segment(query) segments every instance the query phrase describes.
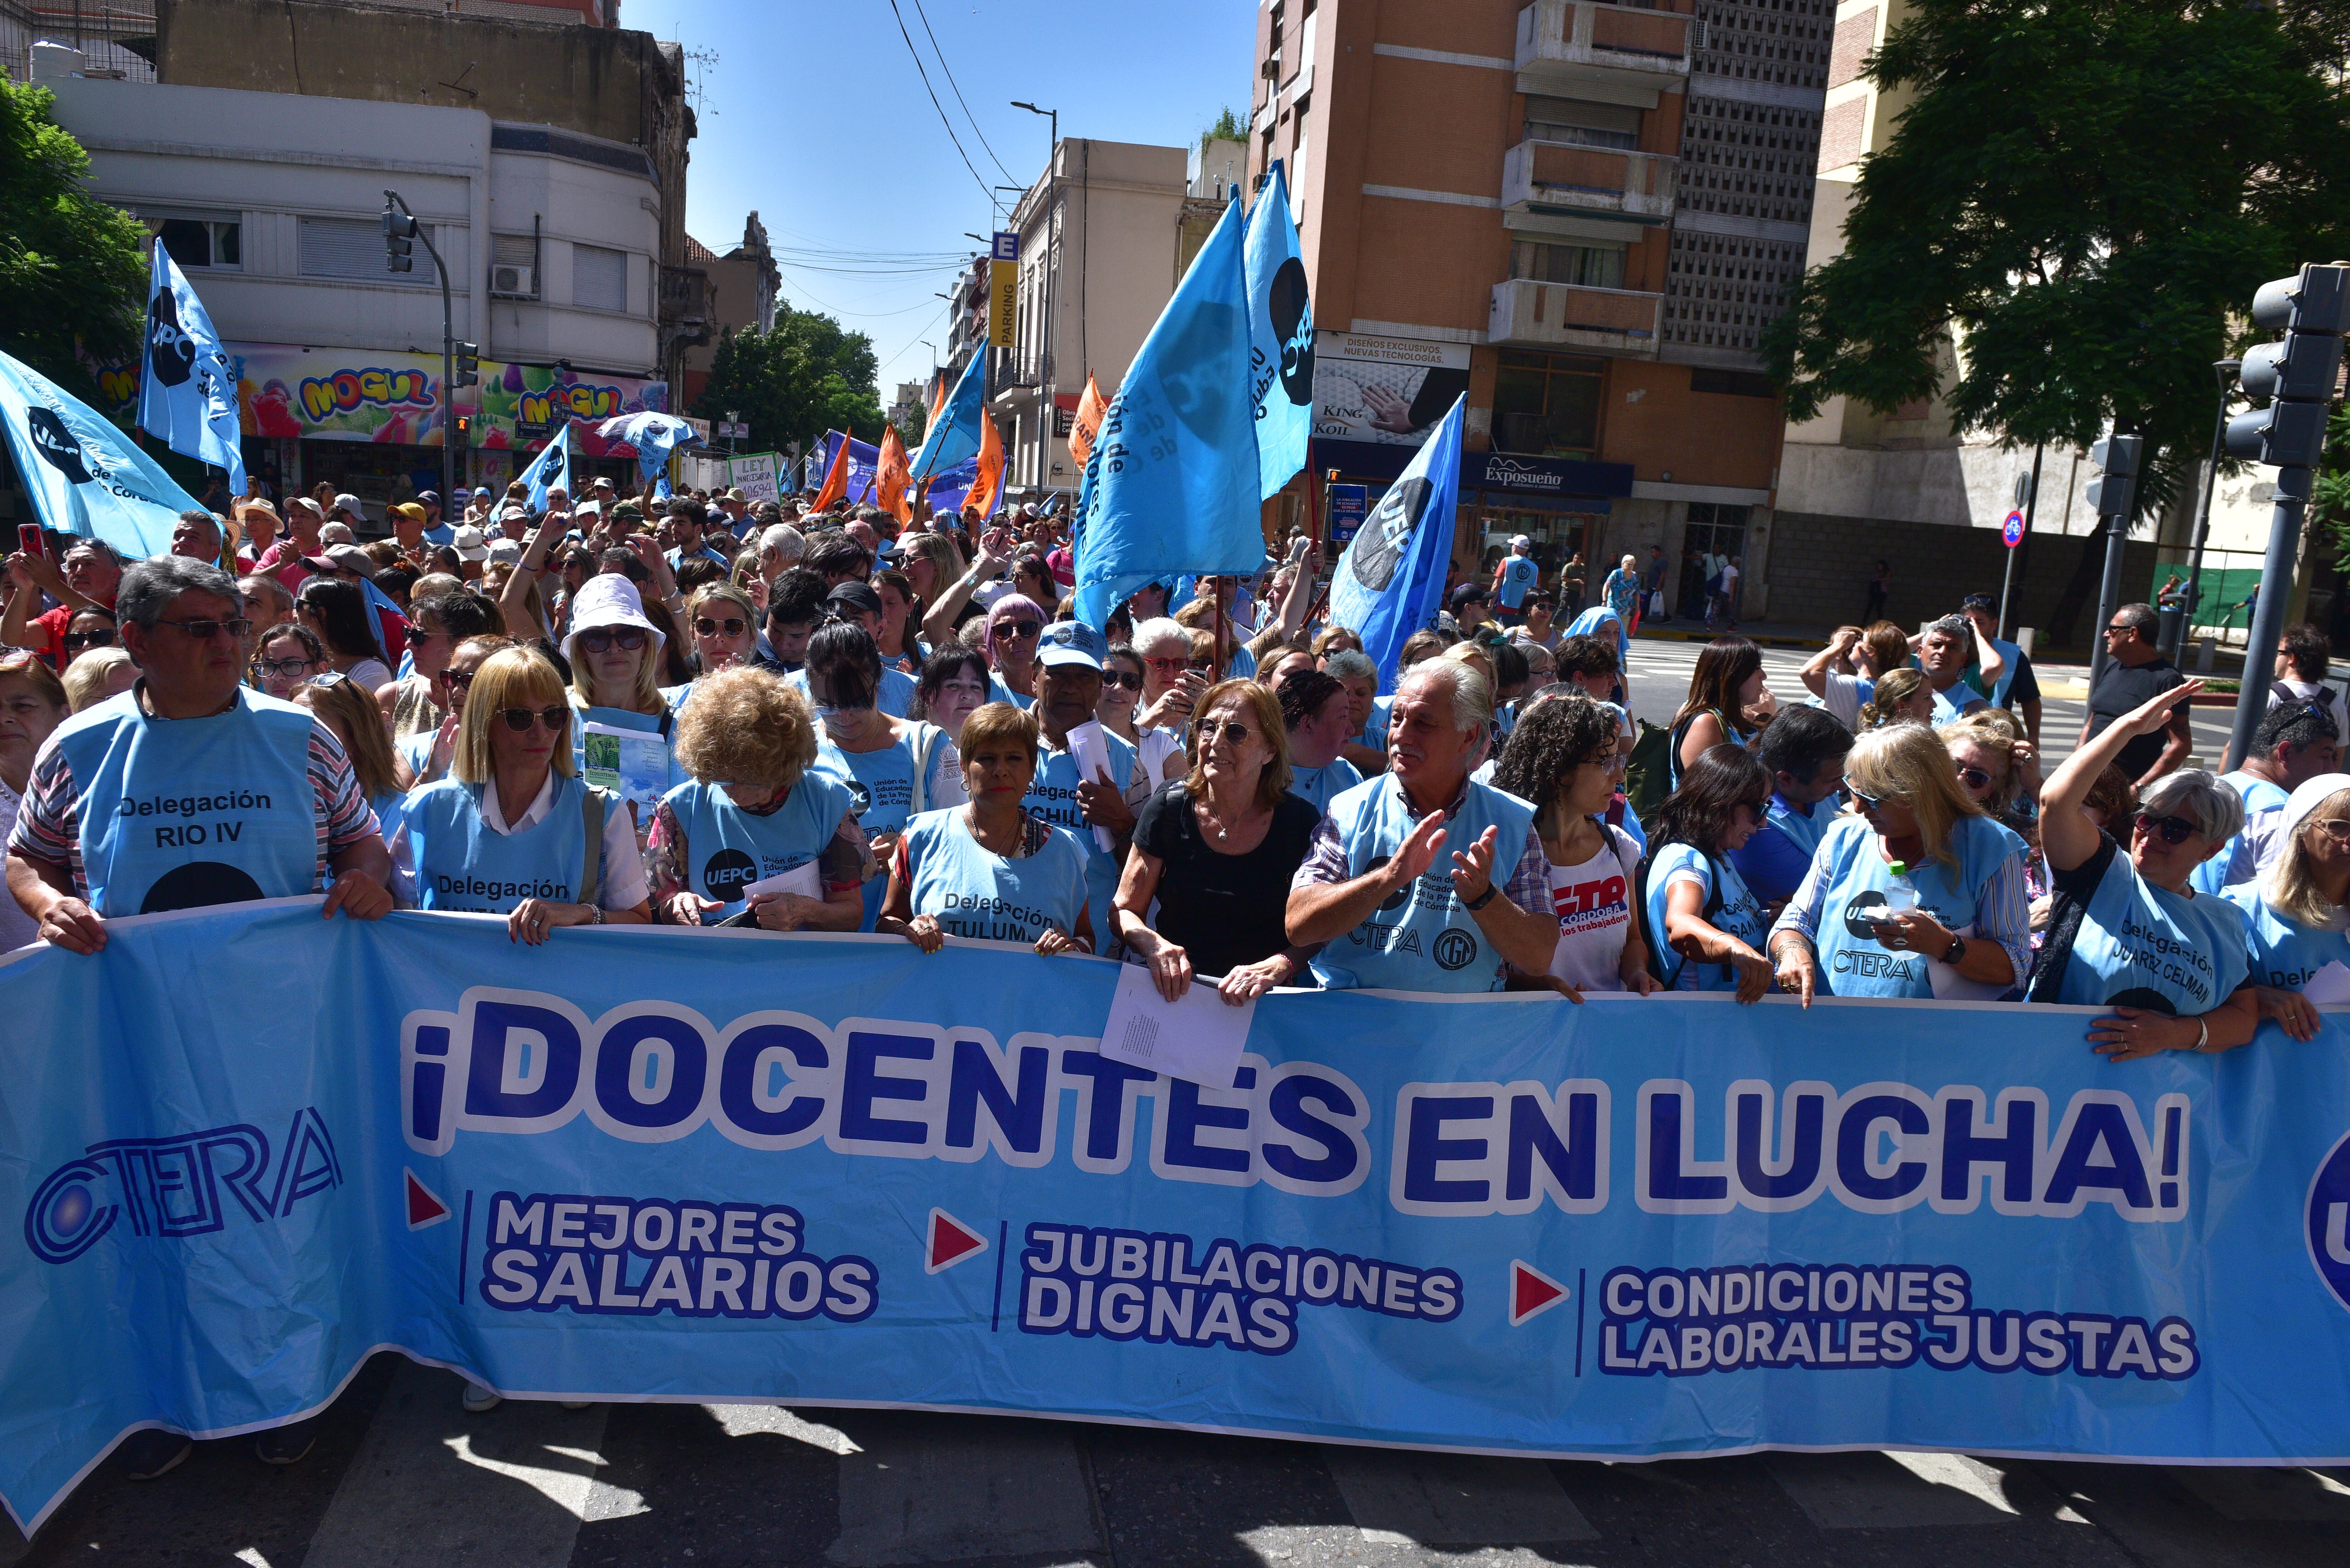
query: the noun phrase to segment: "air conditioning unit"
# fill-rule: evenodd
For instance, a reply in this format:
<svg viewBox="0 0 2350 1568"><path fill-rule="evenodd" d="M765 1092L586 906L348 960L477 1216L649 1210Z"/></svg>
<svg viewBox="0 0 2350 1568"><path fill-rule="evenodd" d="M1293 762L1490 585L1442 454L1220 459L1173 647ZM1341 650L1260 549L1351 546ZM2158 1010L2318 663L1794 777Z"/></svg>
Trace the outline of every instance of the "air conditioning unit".
<svg viewBox="0 0 2350 1568"><path fill-rule="evenodd" d="M535 268L529 265L493 265L490 286L492 294L527 296L534 296L536 293Z"/></svg>

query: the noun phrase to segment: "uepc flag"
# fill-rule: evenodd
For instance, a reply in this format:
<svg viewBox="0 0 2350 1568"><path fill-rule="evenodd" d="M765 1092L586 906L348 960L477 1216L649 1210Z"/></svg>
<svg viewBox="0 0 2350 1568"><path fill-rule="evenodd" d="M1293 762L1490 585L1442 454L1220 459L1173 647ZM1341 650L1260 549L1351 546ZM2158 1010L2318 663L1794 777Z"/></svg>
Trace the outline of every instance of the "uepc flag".
<svg viewBox="0 0 2350 1568"><path fill-rule="evenodd" d="M1134 359L1107 413L1088 459L1074 527L1076 614L1090 626L1102 627L1115 606L1145 584L1183 574L1249 574L1263 563L1259 456L1249 372L1251 351L1242 212L1231 203Z"/></svg>
<svg viewBox="0 0 2350 1568"><path fill-rule="evenodd" d="M567 422L557 427L546 446L520 477L527 488L528 504L533 513L544 512L548 491L558 486L570 491L571 443L570 426Z"/></svg>
<svg viewBox="0 0 2350 1568"><path fill-rule="evenodd" d="M180 512L204 509L108 420L20 361L0 353L0 426L41 524L55 531L99 538L130 559L165 553Z"/></svg>
<svg viewBox="0 0 2350 1568"><path fill-rule="evenodd" d="M1276 160L1250 214L1245 250L1252 347L1251 373L1260 459L1262 496L1271 497L1305 466L1313 415L1315 331L1298 234L1292 214L1283 163Z"/></svg>
<svg viewBox="0 0 2350 1568"><path fill-rule="evenodd" d="M910 459L910 471L918 480L945 472L976 457L981 444L980 416L985 380L984 354L974 353L925 434L925 440Z"/></svg>
<svg viewBox="0 0 2350 1568"><path fill-rule="evenodd" d="M233 494L244 495L248 484L240 448L240 414L235 370L198 296L178 269L167 248L159 240L152 247L150 300L138 416L139 426L178 452L226 469Z"/></svg>
<svg viewBox="0 0 2350 1568"><path fill-rule="evenodd" d="M1403 642L1414 632L1430 626L1440 605L1451 548L1465 400L1459 397L1400 476L1388 488L1361 524L1335 570L1330 590L1330 622L1352 628L1361 637L1364 651L1379 666L1382 686L1391 690Z"/></svg>

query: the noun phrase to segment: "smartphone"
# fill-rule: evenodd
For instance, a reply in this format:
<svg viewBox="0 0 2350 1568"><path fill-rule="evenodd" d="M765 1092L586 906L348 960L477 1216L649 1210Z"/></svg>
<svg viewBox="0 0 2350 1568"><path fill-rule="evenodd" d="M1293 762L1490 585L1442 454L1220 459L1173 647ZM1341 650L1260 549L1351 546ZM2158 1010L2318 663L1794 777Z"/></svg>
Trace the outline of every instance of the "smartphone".
<svg viewBox="0 0 2350 1568"><path fill-rule="evenodd" d="M38 524L19 524L18 529L19 550L24 554L38 557L46 557L46 548L43 531Z"/></svg>

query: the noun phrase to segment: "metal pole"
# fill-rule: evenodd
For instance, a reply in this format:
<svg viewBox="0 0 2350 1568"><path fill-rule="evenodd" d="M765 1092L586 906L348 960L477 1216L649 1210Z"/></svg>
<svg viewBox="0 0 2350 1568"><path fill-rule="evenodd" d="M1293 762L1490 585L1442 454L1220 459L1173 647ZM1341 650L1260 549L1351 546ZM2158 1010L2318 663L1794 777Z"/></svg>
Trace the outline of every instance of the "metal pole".
<svg viewBox="0 0 2350 1568"><path fill-rule="evenodd" d="M2314 475L2310 469L2278 469L2270 536L2248 639L2237 707L2225 762L2227 771L2239 769L2249 751L2252 734L2267 707L2269 681L2262 673L2282 630L2292 585L2303 512L2313 488Z"/></svg>
<svg viewBox="0 0 2350 1568"><path fill-rule="evenodd" d="M2011 591L2017 553L2025 546L2020 543L2008 550L1997 627L1997 636L2002 639L2007 639L2009 632ZM2033 465L2024 503L2024 535L2028 539L2036 509L2037 492L2040 480L2044 443L2035 443Z"/></svg>
<svg viewBox="0 0 2350 1568"><path fill-rule="evenodd" d="M2191 544L2189 571L2185 589L2184 604L2177 646L2167 655L2176 663L2190 633L2199 597L2199 575L2209 531L2210 509L2216 485L2217 464L2222 454L2234 378L2241 368L2240 360L2227 359L2213 363L2220 384L2220 398L2210 456L2206 467L2206 477Z"/></svg>
<svg viewBox="0 0 2350 1568"><path fill-rule="evenodd" d="M2109 662L2104 628L2110 625L2119 605L2126 545L2143 460L2143 443L2138 437L2116 433L2108 442L2114 449L2114 466L2106 470L2106 477L2120 480L2121 493L2109 511L2104 504L2105 479L2099 482L2101 522L2107 530L2106 553L2100 589L2097 628L2090 673L2091 691ZM2129 443L2126 458L2119 449L2123 442ZM2125 461L2128 466L2120 472L2115 472Z"/></svg>
<svg viewBox="0 0 2350 1568"><path fill-rule="evenodd" d="M443 372L441 383L442 429L442 493L444 518L454 499L454 412L452 310L449 273L423 224L415 224L415 238L421 241L435 264L443 301ZM402 215L414 218L404 199L393 191L385 190L388 200L398 204Z"/></svg>

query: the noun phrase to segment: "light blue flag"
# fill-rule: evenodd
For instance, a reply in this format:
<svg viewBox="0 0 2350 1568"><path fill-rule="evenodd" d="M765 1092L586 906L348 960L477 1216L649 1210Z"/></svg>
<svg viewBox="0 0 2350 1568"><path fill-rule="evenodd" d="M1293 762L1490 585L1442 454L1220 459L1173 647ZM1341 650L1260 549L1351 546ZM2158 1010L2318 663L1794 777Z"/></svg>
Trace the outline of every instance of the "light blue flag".
<svg viewBox="0 0 2350 1568"><path fill-rule="evenodd" d="M180 512L205 510L109 421L20 361L0 353L0 425L40 523L54 531L100 539L129 559L166 553Z"/></svg>
<svg viewBox="0 0 2350 1568"><path fill-rule="evenodd" d="M226 469L232 494L244 495L248 484L241 452L237 376L205 309L161 241L153 244L147 332L138 416L138 425L178 452Z"/></svg>
<svg viewBox="0 0 2350 1568"><path fill-rule="evenodd" d="M1278 493L1305 464L1313 416L1315 329L1298 234L1292 216L1283 162L1275 161L1250 216L1245 249L1252 346L1251 371L1263 498Z"/></svg>
<svg viewBox="0 0 2350 1568"><path fill-rule="evenodd" d="M1409 636L1431 624L1441 602L1453 536L1466 396L1459 397L1409 463L1364 520L1335 569L1330 590L1330 623L1352 628L1361 637L1365 653L1379 667L1382 690L1392 691L1401 648Z"/></svg>
<svg viewBox="0 0 2350 1568"><path fill-rule="evenodd" d="M535 514L546 509L547 491L559 486L569 493L572 455L570 424L567 422L557 429L546 446L519 477L527 488L528 505Z"/></svg>
<svg viewBox="0 0 2350 1568"><path fill-rule="evenodd" d="M598 425L598 434L606 441L625 442L636 450L641 477L650 481L662 473L672 452L703 444L701 435L682 418L650 410L612 417Z"/></svg>
<svg viewBox="0 0 2350 1568"><path fill-rule="evenodd" d="M940 410L939 417L926 431L924 441L910 458L910 472L918 484L927 476L940 475L976 456L980 443L980 418L986 378L983 351L974 353Z"/></svg>
<svg viewBox="0 0 2350 1568"><path fill-rule="evenodd" d="M1249 374L1251 348L1242 211L1231 203L1135 358L1106 413L1087 463L1073 526L1077 618L1102 628L1115 607L1144 584L1184 574L1253 574L1263 562L1259 458Z"/></svg>

